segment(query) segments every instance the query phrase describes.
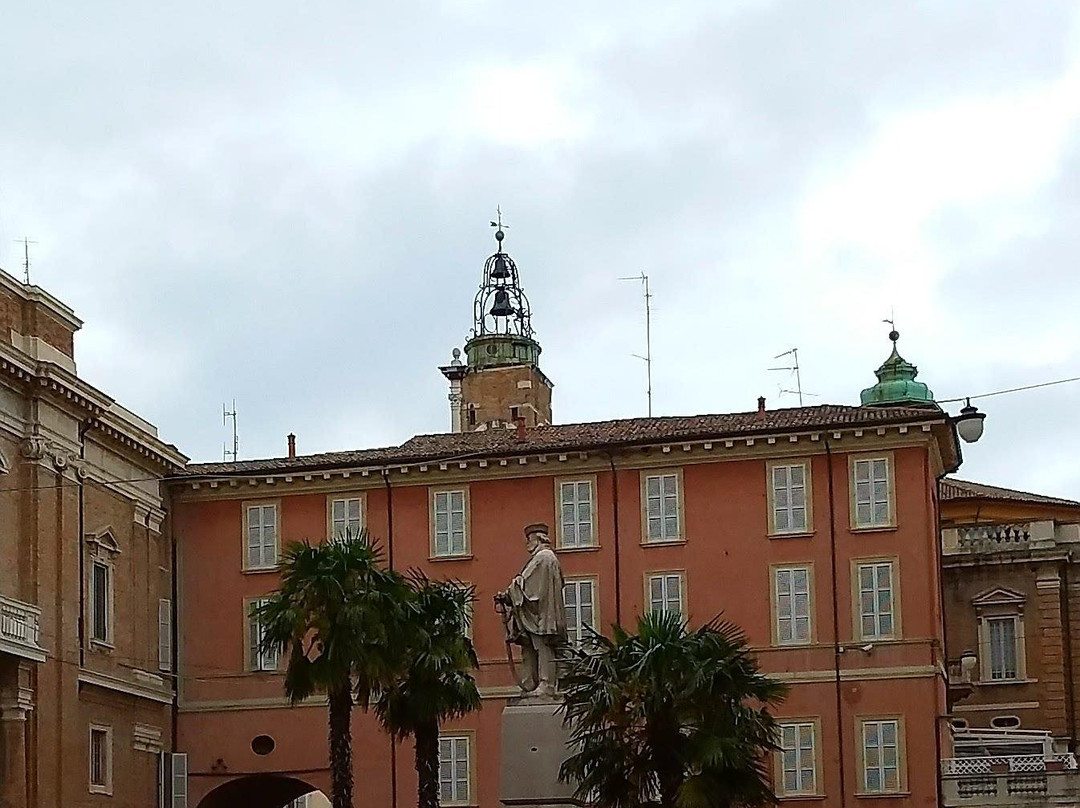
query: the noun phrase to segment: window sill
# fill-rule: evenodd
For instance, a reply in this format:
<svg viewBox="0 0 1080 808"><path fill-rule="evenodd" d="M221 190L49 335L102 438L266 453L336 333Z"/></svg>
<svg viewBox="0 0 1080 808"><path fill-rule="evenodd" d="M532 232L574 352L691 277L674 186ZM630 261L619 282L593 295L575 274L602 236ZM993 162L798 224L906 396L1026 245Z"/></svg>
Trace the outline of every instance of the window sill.
<svg viewBox="0 0 1080 808"><path fill-rule="evenodd" d="M877 526L876 525L852 527L850 529L852 533L874 533L893 532L898 530L898 526L895 524Z"/></svg>
<svg viewBox="0 0 1080 808"><path fill-rule="evenodd" d="M108 786L90 785L88 790L90 794L112 796L112 788Z"/></svg>
<svg viewBox="0 0 1080 808"><path fill-rule="evenodd" d="M768 534L768 539L789 539L810 538L814 536L816 531L812 530L806 531L772 532ZM817 798L823 798L821 795Z"/></svg>
<svg viewBox="0 0 1080 808"><path fill-rule="evenodd" d="M248 567L241 570L245 574L262 574L280 572L280 568L277 564L273 566L265 567Z"/></svg>
<svg viewBox="0 0 1080 808"><path fill-rule="evenodd" d="M590 545L592 546L572 547L556 547L555 550L558 553L579 553L596 552L602 548L598 545Z"/></svg>
<svg viewBox="0 0 1080 808"><path fill-rule="evenodd" d="M428 562L447 562L473 560L473 556L470 552L469 554L459 555L433 556L428 557Z"/></svg>
<svg viewBox="0 0 1080 808"><path fill-rule="evenodd" d="M809 800L823 800L826 798L826 794L812 793L800 794L796 793L796 794L777 795L777 799L782 802L788 801Z"/></svg>
<svg viewBox="0 0 1080 808"><path fill-rule="evenodd" d="M906 798L911 796L911 791L903 790L905 791L885 792L855 792L855 797L861 799L889 799Z"/></svg>
<svg viewBox="0 0 1080 808"><path fill-rule="evenodd" d="M1040 680L1033 678L1023 678L1019 679L999 680L980 680L972 683L979 687L991 686L989 687L1016 685L1025 685L1036 684Z"/></svg>
<svg viewBox="0 0 1080 808"><path fill-rule="evenodd" d="M655 547L674 546L685 545L688 541L684 538L677 538L679 539L651 540L640 541L640 546L645 547Z"/></svg>
<svg viewBox="0 0 1080 808"><path fill-rule="evenodd" d="M90 650L95 651L99 651L107 653L114 651L115 647L112 643L104 640L96 639L91 639L90 644Z"/></svg>

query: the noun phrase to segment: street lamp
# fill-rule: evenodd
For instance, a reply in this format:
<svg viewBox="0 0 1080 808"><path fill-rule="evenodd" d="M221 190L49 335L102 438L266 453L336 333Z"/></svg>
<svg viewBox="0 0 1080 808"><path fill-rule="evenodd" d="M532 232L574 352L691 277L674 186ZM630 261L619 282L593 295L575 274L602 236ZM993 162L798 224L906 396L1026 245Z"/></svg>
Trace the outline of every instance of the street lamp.
<svg viewBox="0 0 1080 808"><path fill-rule="evenodd" d="M979 440L983 434L985 414L978 411L976 407L972 405L968 397L965 406L961 409L960 414L953 418L957 431L962 440L968 443L973 443Z"/></svg>

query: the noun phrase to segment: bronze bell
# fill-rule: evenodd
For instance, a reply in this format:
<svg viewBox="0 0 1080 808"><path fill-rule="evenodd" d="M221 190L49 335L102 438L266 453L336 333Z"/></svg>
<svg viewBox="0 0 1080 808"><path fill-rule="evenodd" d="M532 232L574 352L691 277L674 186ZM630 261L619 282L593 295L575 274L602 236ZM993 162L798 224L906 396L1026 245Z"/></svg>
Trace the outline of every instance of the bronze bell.
<svg viewBox="0 0 1080 808"><path fill-rule="evenodd" d="M511 274L503 255L497 254L495 258L494 264L490 274L490 277L494 279L504 279L509 278Z"/></svg>
<svg viewBox="0 0 1080 808"><path fill-rule="evenodd" d="M514 315L514 310L511 305L508 293L503 289L498 289L495 293L494 303L490 311L490 314L497 317L508 317Z"/></svg>

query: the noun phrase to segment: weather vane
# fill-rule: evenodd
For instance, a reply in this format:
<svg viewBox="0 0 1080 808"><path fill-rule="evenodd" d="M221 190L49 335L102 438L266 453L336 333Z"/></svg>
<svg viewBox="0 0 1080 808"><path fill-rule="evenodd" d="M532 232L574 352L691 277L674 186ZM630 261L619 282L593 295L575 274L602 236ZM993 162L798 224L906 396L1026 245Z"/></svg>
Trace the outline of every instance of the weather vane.
<svg viewBox="0 0 1080 808"><path fill-rule="evenodd" d="M890 318L884 319L882 322L890 325L891 329L889 336L890 340L894 342L898 342L899 334L895 326L895 317L894 310L890 309Z"/></svg>
<svg viewBox="0 0 1080 808"><path fill-rule="evenodd" d="M502 224L501 215L501 206L497 206L497 221L490 221L490 226L495 227L496 229L495 237L500 246L500 251L502 242L505 236L504 229L510 226Z"/></svg>

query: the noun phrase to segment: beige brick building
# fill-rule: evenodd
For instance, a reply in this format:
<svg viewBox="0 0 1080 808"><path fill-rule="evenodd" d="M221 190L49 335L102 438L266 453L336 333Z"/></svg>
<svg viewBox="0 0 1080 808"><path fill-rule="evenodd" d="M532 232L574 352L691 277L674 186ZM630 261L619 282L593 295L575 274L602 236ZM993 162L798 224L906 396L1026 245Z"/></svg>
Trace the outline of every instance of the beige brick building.
<svg viewBox="0 0 1080 808"><path fill-rule="evenodd" d="M165 753L172 749L173 656L171 547L163 530L162 474L182 467L187 458L157 437L156 429L80 378L76 372L73 335L82 325L72 310L36 286L25 285L0 270L0 702L0 807L9 808L101 805L156 806Z"/></svg>

